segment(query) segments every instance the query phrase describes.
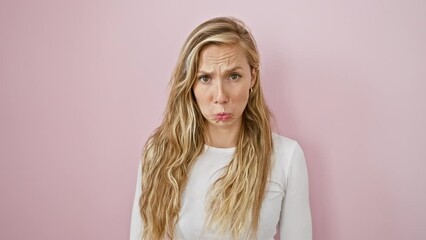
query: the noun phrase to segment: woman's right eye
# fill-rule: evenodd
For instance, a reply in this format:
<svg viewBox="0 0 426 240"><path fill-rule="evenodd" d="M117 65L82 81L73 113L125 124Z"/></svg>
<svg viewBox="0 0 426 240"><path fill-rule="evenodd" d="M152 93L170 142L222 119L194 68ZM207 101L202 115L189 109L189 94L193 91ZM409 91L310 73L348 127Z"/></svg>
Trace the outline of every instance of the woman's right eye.
<svg viewBox="0 0 426 240"><path fill-rule="evenodd" d="M199 77L199 80L204 83L208 83L210 80L209 76L203 75Z"/></svg>

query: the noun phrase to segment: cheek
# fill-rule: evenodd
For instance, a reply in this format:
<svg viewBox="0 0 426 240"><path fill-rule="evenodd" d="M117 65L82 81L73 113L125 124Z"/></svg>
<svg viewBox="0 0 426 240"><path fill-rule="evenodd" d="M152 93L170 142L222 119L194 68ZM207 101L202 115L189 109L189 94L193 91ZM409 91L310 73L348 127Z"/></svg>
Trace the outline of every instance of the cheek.
<svg viewBox="0 0 426 240"><path fill-rule="evenodd" d="M198 89L194 89L193 91L195 99L197 102L197 103L201 101L202 101L202 93L201 95L199 91L196 90Z"/></svg>
<svg viewBox="0 0 426 240"><path fill-rule="evenodd" d="M194 97L197 105L203 113L205 111L205 107L208 103L208 98L206 94L199 90L201 89L197 88L193 88Z"/></svg>
<svg viewBox="0 0 426 240"><path fill-rule="evenodd" d="M201 99L200 98L201 94L200 93L199 87L197 87L197 84L194 84L192 88L192 93L193 91L194 98L197 104L199 103Z"/></svg>
<svg viewBox="0 0 426 240"><path fill-rule="evenodd" d="M234 99L236 103L237 103L242 106L240 107L245 107L248 101L249 97L249 93L245 91L240 91L238 94L234 95Z"/></svg>

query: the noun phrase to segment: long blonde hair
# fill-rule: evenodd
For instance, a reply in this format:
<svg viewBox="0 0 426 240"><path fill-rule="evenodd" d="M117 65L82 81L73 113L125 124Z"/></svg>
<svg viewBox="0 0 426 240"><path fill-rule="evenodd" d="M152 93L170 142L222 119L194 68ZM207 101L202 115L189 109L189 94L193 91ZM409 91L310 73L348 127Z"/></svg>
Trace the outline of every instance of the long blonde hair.
<svg viewBox="0 0 426 240"><path fill-rule="evenodd" d="M170 94L162 123L154 132L148 140L144 148L142 156L142 194L140 200L140 212L143 223L143 239L154 240L168 238L173 239L181 205L181 196L188 179L188 175L198 156L203 152L205 140L204 135L205 121L195 100L192 89L196 76L200 51L210 44L238 44L245 53L249 64L256 77L248 102L243 114L243 119L235 152L231 161L217 181L210 188L208 201L206 205L208 226L213 228L219 233L229 235L236 239L242 236L248 236L255 239L260 216L260 212L271 167L271 156L273 147L270 120L270 112L265 102L260 84L259 65L259 56L255 41L251 34L240 20L234 18L218 17L207 21L198 26L188 37L182 49L170 82Z"/></svg>

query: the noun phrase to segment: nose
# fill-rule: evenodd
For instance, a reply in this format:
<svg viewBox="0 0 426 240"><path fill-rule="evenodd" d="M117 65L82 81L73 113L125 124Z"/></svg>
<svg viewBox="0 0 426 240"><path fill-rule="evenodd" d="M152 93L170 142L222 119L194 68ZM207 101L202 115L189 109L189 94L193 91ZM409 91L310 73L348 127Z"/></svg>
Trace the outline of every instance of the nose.
<svg viewBox="0 0 426 240"><path fill-rule="evenodd" d="M217 82L216 91L214 98L214 103L217 104L226 104L228 101L228 97L225 91L223 84L222 85L221 81L215 81Z"/></svg>

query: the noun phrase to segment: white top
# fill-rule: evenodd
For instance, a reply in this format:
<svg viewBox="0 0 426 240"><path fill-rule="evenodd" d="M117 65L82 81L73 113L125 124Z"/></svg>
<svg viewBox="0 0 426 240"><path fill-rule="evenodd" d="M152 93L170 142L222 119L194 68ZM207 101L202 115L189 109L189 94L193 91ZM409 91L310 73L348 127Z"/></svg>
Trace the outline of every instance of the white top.
<svg viewBox="0 0 426 240"><path fill-rule="evenodd" d="M311 215L309 203L308 174L303 151L297 142L288 138L273 134L274 152L271 174L267 187L265 198L262 204L258 233L258 240L273 240L279 228L281 240L312 240L312 232ZM176 239L183 240L196 240L200 239L215 240L220 238L214 233L203 231L206 216L205 209L206 195L211 184L215 182L220 175L221 169L229 163L236 148L217 148L206 146L204 151L195 162L182 197L182 207L176 229ZM139 198L141 194L141 170L139 166L137 184L132 213L130 235L130 240L140 240L142 226L139 211Z"/></svg>

